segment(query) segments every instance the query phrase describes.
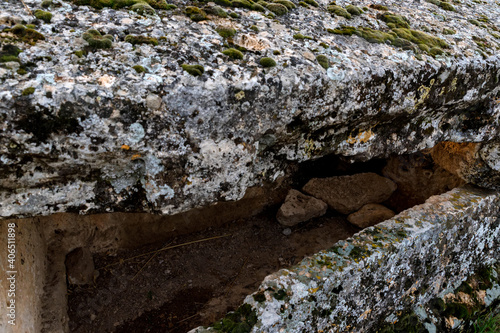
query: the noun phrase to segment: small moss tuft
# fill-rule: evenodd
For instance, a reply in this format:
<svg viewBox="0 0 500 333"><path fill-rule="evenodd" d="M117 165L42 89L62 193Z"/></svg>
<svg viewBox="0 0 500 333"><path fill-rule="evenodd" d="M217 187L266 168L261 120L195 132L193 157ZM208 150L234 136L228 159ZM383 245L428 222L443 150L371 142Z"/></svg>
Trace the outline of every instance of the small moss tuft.
<svg viewBox="0 0 500 333"><path fill-rule="evenodd" d="M190 18L190 19L196 22L202 21L207 19L207 16L205 12L199 8L194 6L188 6L185 8L185 12Z"/></svg>
<svg viewBox="0 0 500 333"><path fill-rule="evenodd" d="M252 10L257 11L264 12L266 11L264 7L262 6L264 5L258 4L253 4L252 6Z"/></svg>
<svg viewBox="0 0 500 333"><path fill-rule="evenodd" d="M380 4L370 4L369 7L373 9L383 11L387 11L388 9L389 8L385 6Z"/></svg>
<svg viewBox="0 0 500 333"><path fill-rule="evenodd" d="M256 32L259 32L259 28L255 25L251 25L253 26L250 26L250 29Z"/></svg>
<svg viewBox="0 0 500 333"><path fill-rule="evenodd" d="M82 58L84 55L84 51L82 50L77 50L72 53L75 54L78 58Z"/></svg>
<svg viewBox="0 0 500 333"><path fill-rule="evenodd" d="M158 41L156 38L148 37L140 35L127 35L125 38L125 42L127 42L133 45L142 44L147 44L154 45L154 46L158 45Z"/></svg>
<svg viewBox="0 0 500 333"><path fill-rule="evenodd" d="M133 5L132 4L131 10L141 15L156 15L156 13L155 9L148 4L143 2L139 2Z"/></svg>
<svg viewBox="0 0 500 333"><path fill-rule="evenodd" d="M232 2L232 6L234 7L243 8L252 9L252 8L254 4L251 2L247 0L233 0Z"/></svg>
<svg viewBox="0 0 500 333"><path fill-rule="evenodd" d="M29 87L25 89L22 92L22 96L27 96L33 94L35 92L35 88L33 87Z"/></svg>
<svg viewBox="0 0 500 333"><path fill-rule="evenodd" d="M232 5L231 1L229 0L215 0L214 2L218 5L227 7L231 7Z"/></svg>
<svg viewBox="0 0 500 333"><path fill-rule="evenodd" d="M328 69L329 67L329 62L328 58L324 55L318 55L316 58L316 59L321 66L325 69Z"/></svg>
<svg viewBox="0 0 500 333"><path fill-rule="evenodd" d="M450 29L444 28L443 30L443 34L448 35L452 35L456 34L456 31L452 29Z"/></svg>
<svg viewBox="0 0 500 333"><path fill-rule="evenodd" d="M346 8L347 12L354 16L361 15L363 12L364 11L360 8L356 6L352 5L347 5Z"/></svg>
<svg viewBox="0 0 500 333"><path fill-rule="evenodd" d="M216 30L219 35L224 38L232 37L236 34L236 30L234 28L226 27L220 27L216 28Z"/></svg>
<svg viewBox="0 0 500 333"><path fill-rule="evenodd" d="M28 28L23 25L19 24L18 24L13 27L9 30L14 34L21 39L20 40L29 44L33 45L40 40L45 40L45 38L42 34L35 30L31 28Z"/></svg>
<svg viewBox="0 0 500 333"><path fill-rule="evenodd" d="M456 11L456 9L449 3L445 1L435 0L425 0L428 2L440 7L441 8L448 11Z"/></svg>
<svg viewBox="0 0 500 333"><path fill-rule="evenodd" d="M88 42L90 47L96 49L107 49L112 47L112 37L109 35L102 36L101 33L96 30L92 29L86 31L82 36L83 39Z"/></svg>
<svg viewBox="0 0 500 333"><path fill-rule="evenodd" d="M136 65L132 67L136 72L137 73L142 73L146 72L146 70L143 66L139 65Z"/></svg>
<svg viewBox="0 0 500 333"><path fill-rule="evenodd" d="M266 68L273 67L275 67L277 65L275 60L271 58L267 57L265 57L260 60L260 65Z"/></svg>
<svg viewBox="0 0 500 333"><path fill-rule="evenodd" d="M24 68L20 68L17 70L17 74L22 75L28 74L27 73L27 72Z"/></svg>
<svg viewBox="0 0 500 333"><path fill-rule="evenodd" d="M34 11L34 15L36 18L41 20L45 22L46 23L50 23L50 22L52 18L52 13L38 9Z"/></svg>
<svg viewBox="0 0 500 333"><path fill-rule="evenodd" d="M303 1L309 5L316 7L319 7L319 4L314 0L305 0Z"/></svg>
<svg viewBox="0 0 500 333"><path fill-rule="evenodd" d="M281 52L278 50L274 50L273 53L273 55L281 55Z"/></svg>
<svg viewBox="0 0 500 333"><path fill-rule="evenodd" d="M42 1L42 2L40 6L43 8L47 8L51 6L52 4L52 0L46 0Z"/></svg>
<svg viewBox="0 0 500 333"><path fill-rule="evenodd" d="M276 0L273 2L286 6L288 10L295 9L296 7L294 3L288 0Z"/></svg>
<svg viewBox="0 0 500 333"><path fill-rule="evenodd" d="M390 13L383 13L377 15L377 18L383 21L388 24L389 27L394 28L404 28L408 29L410 28L409 21L407 18L402 16Z"/></svg>
<svg viewBox="0 0 500 333"><path fill-rule="evenodd" d="M282 4L278 3L271 3L267 5L267 9L279 16L284 15L288 13L288 10L286 6Z"/></svg>
<svg viewBox="0 0 500 333"><path fill-rule="evenodd" d="M201 76L204 72L204 67L201 65L196 64L194 65L190 65L184 64L180 66L185 70L185 71L194 76Z"/></svg>
<svg viewBox="0 0 500 333"><path fill-rule="evenodd" d="M223 18L227 18L228 16L227 12L225 10L218 6L208 6L204 8L205 12L208 14L216 16Z"/></svg>
<svg viewBox="0 0 500 333"><path fill-rule="evenodd" d="M243 59L244 56L242 52L234 48L230 48L223 51L221 52L225 55L235 60L238 59Z"/></svg>
<svg viewBox="0 0 500 333"><path fill-rule="evenodd" d="M298 34L294 34L293 37L294 39L301 40L306 39L313 40L313 38L309 36L304 35L300 33L296 33Z"/></svg>
<svg viewBox="0 0 500 333"><path fill-rule="evenodd" d="M351 19L351 14L349 13L343 8L337 5L330 5L326 8L329 12L338 16L344 17L348 19Z"/></svg>
<svg viewBox="0 0 500 333"><path fill-rule="evenodd" d="M328 32L336 34L345 35L351 36L352 35L356 32L356 28L349 26L342 26L344 27L333 29L327 29Z"/></svg>
<svg viewBox="0 0 500 333"><path fill-rule="evenodd" d="M229 16L233 18L238 19L240 17L238 13L234 12L230 12L232 13L229 13Z"/></svg>
<svg viewBox="0 0 500 333"><path fill-rule="evenodd" d="M303 1L300 1L299 4L299 6L306 7L304 8L309 8L309 5Z"/></svg>

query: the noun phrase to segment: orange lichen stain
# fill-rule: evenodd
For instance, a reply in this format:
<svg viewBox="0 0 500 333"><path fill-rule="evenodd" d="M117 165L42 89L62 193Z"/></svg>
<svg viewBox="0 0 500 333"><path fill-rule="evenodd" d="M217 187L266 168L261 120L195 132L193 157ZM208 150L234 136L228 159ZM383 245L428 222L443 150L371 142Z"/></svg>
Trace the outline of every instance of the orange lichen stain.
<svg viewBox="0 0 500 333"><path fill-rule="evenodd" d="M121 149L124 150L130 150L130 146L129 146L125 144L121 146Z"/></svg>
<svg viewBox="0 0 500 333"><path fill-rule="evenodd" d="M134 154L131 158L131 160L135 160L141 157L141 155L139 154Z"/></svg>
<svg viewBox="0 0 500 333"><path fill-rule="evenodd" d="M366 131L362 131L357 134L354 138L351 134L347 140L348 143L350 144L361 143L365 143L369 141L374 135L374 133L370 130Z"/></svg>
<svg viewBox="0 0 500 333"><path fill-rule="evenodd" d="M318 288L313 288L315 289L311 288L309 290L310 293L315 293L320 289Z"/></svg>
<svg viewBox="0 0 500 333"><path fill-rule="evenodd" d="M365 319L368 317L368 313L369 315L372 311L372 309L367 309L360 317L360 319Z"/></svg>

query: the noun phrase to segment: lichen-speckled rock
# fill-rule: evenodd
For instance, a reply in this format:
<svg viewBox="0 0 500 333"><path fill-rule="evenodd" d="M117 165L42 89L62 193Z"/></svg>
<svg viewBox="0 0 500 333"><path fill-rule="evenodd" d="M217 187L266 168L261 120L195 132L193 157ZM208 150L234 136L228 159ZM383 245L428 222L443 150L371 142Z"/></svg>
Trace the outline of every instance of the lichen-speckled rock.
<svg viewBox="0 0 500 333"><path fill-rule="evenodd" d="M42 21L29 14L42 7L39 0L14 0L0 2L0 188L0 216L4 218L72 211L83 213L121 211L148 211L164 214L175 214L220 201L240 199L248 188L268 183L287 175L288 165L334 153L357 161L417 151L444 141L485 143L499 135L499 87L500 66L498 22L500 7L494 0L460 2L447 9L425 1L384 1L389 11L371 7L372 1L360 0L351 14L345 11L350 1L338 1L336 7L323 0L306 8L294 0L287 6L264 6L240 1L232 7L195 9L200 4L187 0L172 0L173 5L137 4L127 9L112 1L55 1L43 9L53 15ZM496 150L482 150L490 155L486 167L495 175L498 155ZM277 66L261 66L262 58L272 58ZM75 3L91 3L98 9Z"/></svg>
<svg viewBox="0 0 500 333"><path fill-rule="evenodd" d="M344 214L349 214L359 209L363 206L370 203L380 203L388 199L397 188L396 184L389 179L370 172L371 173L363 173L347 176L343 176L324 178L313 178L303 187L303 191L327 203L330 208Z"/></svg>
<svg viewBox="0 0 500 333"><path fill-rule="evenodd" d="M199 328L192 331L197 333L225 331L221 327L232 324L237 313L246 313L243 323L250 326L246 331L256 332L410 332L408 324L417 332L458 332L469 327L477 314L500 299L500 194L496 192L467 187L455 189L445 194L429 198L425 204L414 207L376 226L365 229L351 238L337 243L331 248L307 258L291 269L284 269L267 277L255 293L246 297L244 305L233 314L229 314L223 321L214 324L212 328Z"/></svg>

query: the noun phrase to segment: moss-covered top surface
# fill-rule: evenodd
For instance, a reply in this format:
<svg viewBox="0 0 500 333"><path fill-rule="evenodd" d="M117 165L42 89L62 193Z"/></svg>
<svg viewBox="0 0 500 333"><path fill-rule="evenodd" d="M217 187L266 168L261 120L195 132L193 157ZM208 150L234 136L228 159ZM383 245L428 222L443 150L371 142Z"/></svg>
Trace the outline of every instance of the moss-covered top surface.
<svg viewBox="0 0 500 333"><path fill-rule="evenodd" d="M360 2L219 0L214 3L197 1L77 0L25 1L31 12L18 0L10 0L0 3L0 152L2 217L72 210L86 212L130 209L172 214L221 200L241 199L247 188L286 176L288 164L334 153L360 160L423 149L443 140L483 142L496 136L500 66L498 30L499 4L494 1L463 1L444 5L439 2Z"/></svg>

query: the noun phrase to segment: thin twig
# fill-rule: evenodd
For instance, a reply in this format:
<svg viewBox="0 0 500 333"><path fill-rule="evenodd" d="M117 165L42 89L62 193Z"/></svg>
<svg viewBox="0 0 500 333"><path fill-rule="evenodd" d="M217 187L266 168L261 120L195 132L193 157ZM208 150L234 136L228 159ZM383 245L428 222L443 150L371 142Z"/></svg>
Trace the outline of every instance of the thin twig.
<svg viewBox="0 0 500 333"><path fill-rule="evenodd" d="M197 313L193 315L183 319L177 322L176 325L178 325L178 324L193 318L199 315L199 313Z"/></svg>
<svg viewBox="0 0 500 333"><path fill-rule="evenodd" d="M34 16L30 9L23 0L21 0L22 3L29 14L29 15Z"/></svg>
<svg viewBox="0 0 500 333"><path fill-rule="evenodd" d="M136 277L146 266L159 252L160 251L158 251L154 253L149 259L141 268L133 277L131 280L133 281ZM168 246L172 243L170 243L166 246Z"/></svg>
<svg viewBox="0 0 500 333"><path fill-rule="evenodd" d="M158 250L152 251L139 255L130 258L124 259L114 263L98 268L97 270L103 269L112 266L120 264L126 261L145 256L151 254L166 250L184 246L188 245L202 242L215 239L231 236L231 234L227 234L225 235L208 238L203 239L180 244L172 246L165 247Z"/></svg>

